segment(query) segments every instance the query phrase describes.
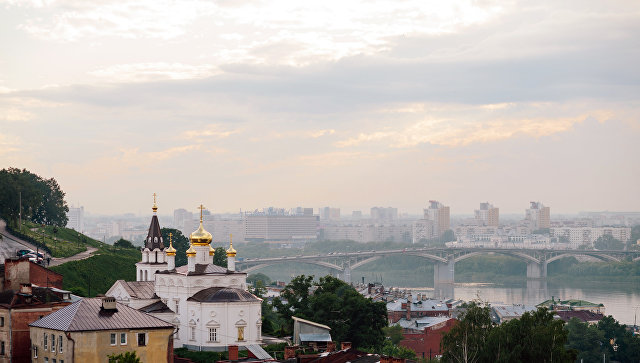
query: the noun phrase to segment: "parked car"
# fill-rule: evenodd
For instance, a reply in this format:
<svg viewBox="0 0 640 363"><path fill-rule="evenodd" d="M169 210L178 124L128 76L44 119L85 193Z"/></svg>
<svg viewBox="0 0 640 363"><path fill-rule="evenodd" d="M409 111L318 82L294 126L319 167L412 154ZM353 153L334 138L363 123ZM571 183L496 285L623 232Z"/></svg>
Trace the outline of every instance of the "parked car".
<svg viewBox="0 0 640 363"><path fill-rule="evenodd" d="M23 249L18 251L17 251L16 255L19 257L24 255L27 254L31 253L32 251L27 249Z"/></svg>

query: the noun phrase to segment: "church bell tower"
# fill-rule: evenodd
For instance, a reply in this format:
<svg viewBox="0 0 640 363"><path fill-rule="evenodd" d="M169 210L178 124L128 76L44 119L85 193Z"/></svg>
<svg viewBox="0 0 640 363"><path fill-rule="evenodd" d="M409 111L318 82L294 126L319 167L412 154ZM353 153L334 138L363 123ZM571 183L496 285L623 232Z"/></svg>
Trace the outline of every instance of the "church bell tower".
<svg viewBox="0 0 640 363"><path fill-rule="evenodd" d="M145 240L144 246L141 248L142 256L141 261L136 264L136 281L153 281L155 280L154 276L156 272L167 270L168 266L167 252L164 243L157 215L156 195L154 192L154 203L152 208L153 214L150 225L148 234Z"/></svg>

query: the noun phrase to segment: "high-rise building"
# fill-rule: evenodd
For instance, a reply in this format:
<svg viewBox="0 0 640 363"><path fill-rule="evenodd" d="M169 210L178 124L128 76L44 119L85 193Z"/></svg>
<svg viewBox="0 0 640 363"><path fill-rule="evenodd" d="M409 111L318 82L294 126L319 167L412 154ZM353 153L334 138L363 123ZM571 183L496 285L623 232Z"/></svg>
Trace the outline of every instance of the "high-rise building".
<svg viewBox="0 0 640 363"><path fill-rule="evenodd" d="M68 213L67 211L67 215L68 221L66 227L71 228L79 232L84 231L84 206L78 207L70 207Z"/></svg>
<svg viewBox="0 0 640 363"><path fill-rule="evenodd" d="M429 220L433 222L433 231L434 237L439 237L446 231L450 229L450 210L448 206L444 206L443 204L439 202L434 200L429 201L430 204L428 209L424 209L424 219Z"/></svg>
<svg viewBox="0 0 640 363"><path fill-rule="evenodd" d="M477 226L486 226L499 227L499 208L495 207L491 204L487 202L483 203L480 203L480 209L475 210L475 218Z"/></svg>
<svg viewBox="0 0 640 363"><path fill-rule="evenodd" d="M387 207L372 207L370 211L371 219L378 221L394 221L398 219L398 213L397 208Z"/></svg>
<svg viewBox="0 0 640 363"><path fill-rule="evenodd" d="M185 223L189 224L189 228L190 227L190 223L193 219L193 213L188 211L185 209L180 208L175 210L174 209L174 213L173 226L178 229L182 229L185 227Z"/></svg>
<svg viewBox="0 0 640 363"><path fill-rule="evenodd" d="M298 239L309 240L313 240L317 238L318 226L318 220L317 216L305 214L301 215L297 215L263 212L256 212L254 213L246 213L244 216L244 226L245 230L244 237L246 241L289 241Z"/></svg>
<svg viewBox="0 0 640 363"><path fill-rule="evenodd" d="M340 208L337 208L326 207L322 208L319 208L320 216L321 219L326 220L340 220Z"/></svg>
<svg viewBox="0 0 640 363"><path fill-rule="evenodd" d="M546 207L540 202L533 202L533 200L530 204L530 208L525 211L525 220L531 230L533 231L546 228L550 228L550 207Z"/></svg>

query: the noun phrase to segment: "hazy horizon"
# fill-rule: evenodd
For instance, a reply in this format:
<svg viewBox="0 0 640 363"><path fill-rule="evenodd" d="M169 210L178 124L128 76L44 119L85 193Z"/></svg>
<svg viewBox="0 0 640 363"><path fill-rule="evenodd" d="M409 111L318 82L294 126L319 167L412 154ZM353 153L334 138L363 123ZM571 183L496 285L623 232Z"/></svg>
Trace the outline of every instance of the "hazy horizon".
<svg viewBox="0 0 640 363"><path fill-rule="evenodd" d="M550 207L552 216L590 210L631 211L639 210L640 150L640 1L486 1L456 0L451 2L397 1L358 2L154 1L0 0L0 42L4 50L0 56L0 168L19 167L58 181L70 205L82 205L90 214L150 213L154 191L163 212L181 208L194 210L201 202L214 213L278 206L335 207L366 212L373 206L393 206L403 212L419 214L431 198L451 207L451 214L472 214L480 202L490 201L505 214L523 214L530 201L540 201Z"/></svg>

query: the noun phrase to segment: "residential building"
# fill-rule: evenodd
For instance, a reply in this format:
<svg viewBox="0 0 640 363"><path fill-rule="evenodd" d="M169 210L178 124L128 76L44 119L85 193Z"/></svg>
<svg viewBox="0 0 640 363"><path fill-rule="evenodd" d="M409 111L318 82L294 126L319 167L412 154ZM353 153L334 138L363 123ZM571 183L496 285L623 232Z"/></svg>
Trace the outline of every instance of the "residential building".
<svg viewBox="0 0 640 363"><path fill-rule="evenodd" d="M294 324L293 341L296 346L301 345L312 346L316 350L326 350L327 344L333 341L330 334L331 327L297 317L292 317Z"/></svg>
<svg viewBox="0 0 640 363"><path fill-rule="evenodd" d="M446 231L450 229L450 210L448 206L444 206L442 203L432 200L429 203L429 208L424 209L424 215L423 219L418 220L413 223L413 243L417 243L422 240L428 240L441 237Z"/></svg>
<svg viewBox="0 0 640 363"><path fill-rule="evenodd" d="M506 304L491 304L491 317L493 322L499 324L515 319L519 319L525 312L533 312L537 309L534 305L514 304L510 305Z"/></svg>
<svg viewBox="0 0 640 363"><path fill-rule="evenodd" d="M60 274L31 261L24 259L13 258L4 260L4 265L0 265L0 278L2 282L1 286L2 290L19 290L23 284L32 284L43 287L50 287L59 289L63 289L63 276Z"/></svg>
<svg viewBox="0 0 640 363"><path fill-rule="evenodd" d="M396 223L382 224L360 223L355 222L353 223L329 224L324 224L321 228L324 240L350 240L362 243L371 242L381 242L388 241L409 243L412 239L412 225L409 223Z"/></svg>
<svg viewBox="0 0 640 363"><path fill-rule="evenodd" d="M245 214L244 218L245 236L245 241L286 241L298 238L304 238L313 240L317 238L318 228L318 220L317 216L311 215L281 215L257 213Z"/></svg>
<svg viewBox="0 0 640 363"><path fill-rule="evenodd" d="M420 318L402 319L392 325L397 325L402 327L402 334L403 338L399 344L416 352L417 357L430 360L435 357L442 354L441 350L441 342L443 334L449 332L457 323L456 319L446 316L430 317L426 316Z"/></svg>
<svg viewBox="0 0 640 363"><path fill-rule="evenodd" d="M69 211L66 213L68 220L66 227L73 229L79 232L84 231L84 206L78 207L69 207Z"/></svg>
<svg viewBox="0 0 640 363"><path fill-rule="evenodd" d="M319 212L320 219L327 220L336 220L334 221L340 220L340 208L325 207L323 208L319 208Z"/></svg>
<svg viewBox="0 0 640 363"><path fill-rule="evenodd" d="M550 208L545 206L540 202L535 202L531 201L529 209L525 210L525 221L529 228L533 231L541 229L550 228Z"/></svg>
<svg viewBox="0 0 640 363"><path fill-rule="evenodd" d="M182 229L185 227L185 223L189 223L190 222L194 219L193 214L193 213L186 210L186 209L181 208L179 209L174 210L173 222L173 226L177 229Z"/></svg>
<svg viewBox="0 0 640 363"><path fill-rule="evenodd" d="M31 362L30 347L29 323L58 310L70 304L71 300L70 292L54 288L38 287L33 286L29 283L24 283L16 290L10 289L0 292L0 362Z"/></svg>
<svg viewBox="0 0 640 363"><path fill-rule="evenodd" d="M370 215L372 220L377 221L396 221L398 218L398 212L397 208L389 207L372 207L370 210Z"/></svg>
<svg viewBox="0 0 640 363"><path fill-rule="evenodd" d="M552 227L550 230L550 236L558 238L560 242L570 243L571 248L576 249L585 246L583 247L593 248L595 241L604 236L610 236L625 243L629 241L631 237L631 227Z"/></svg>
<svg viewBox="0 0 640 363"><path fill-rule="evenodd" d="M106 362L109 355L133 352L144 362L173 362L173 338L175 331L174 325L125 305L116 302L114 298L106 297L102 298L85 298L65 307L29 324L32 348L31 352L32 362L64 363L85 362Z"/></svg>
<svg viewBox="0 0 640 363"><path fill-rule="evenodd" d="M491 204L487 202L483 203L480 203L480 208L477 210L475 210L475 218L477 226L482 226L499 227L499 208L495 207Z"/></svg>
<svg viewBox="0 0 640 363"><path fill-rule="evenodd" d="M449 308L446 302L439 300L433 300L422 294L419 294L415 296L409 295L405 298L400 298L387 303L387 311L389 323L395 323L402 319L410 320L427 316L433 317L436 316L449 316Z"/></svg>

